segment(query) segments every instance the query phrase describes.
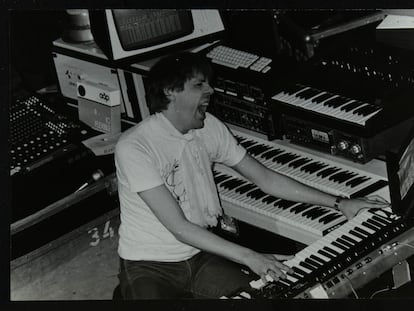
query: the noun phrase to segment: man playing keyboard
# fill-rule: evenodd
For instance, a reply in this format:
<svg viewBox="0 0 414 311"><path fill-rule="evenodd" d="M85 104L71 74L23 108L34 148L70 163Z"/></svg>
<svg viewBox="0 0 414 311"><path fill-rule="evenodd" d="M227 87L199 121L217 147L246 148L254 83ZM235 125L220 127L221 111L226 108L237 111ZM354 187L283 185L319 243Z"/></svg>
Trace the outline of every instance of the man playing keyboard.
<svg viewBox="0 0 414 311"><path fill-rule="evenodd" d="M252 278L240 269L240 265L248 268L264 280L269 276L274 279L283 278L292 270L282 262L292 256L260 253L226 240L212 233L209 228L216 226L222 212L211 168L214 162L230 166L267 193L283 199L320 205L339 209L350 219L363 208L381 208L389 206L387 202L365 198L349 199L339 198L307 186L267 168L251 157L232 135L226 126L215 117L206 112L213 90L210 85L212 74L211 66L203 59L191 53L180 53L164 58L152 68L148 80L147 96L152 115L122 134L116 147L115 158L121 213L120 237L118 250L121 264L119 277L123 296L127 299L155 299L188 297L189 292L194 298L219 298L248 285Z"/></svg>

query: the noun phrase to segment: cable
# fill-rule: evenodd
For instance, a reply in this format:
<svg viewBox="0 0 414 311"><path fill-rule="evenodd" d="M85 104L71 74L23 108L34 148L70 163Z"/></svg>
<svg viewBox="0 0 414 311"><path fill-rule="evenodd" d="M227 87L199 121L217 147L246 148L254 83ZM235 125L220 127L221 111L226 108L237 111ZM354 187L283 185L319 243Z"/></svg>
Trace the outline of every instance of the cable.
<svg viewBox="0 0 414 311"><path fill-rule="evenodd" d="M75 192L76 193L82 190L91 184L105 176L101 169L97 169L99 170L94 171L91 176L83 185L78 188Z"/></svg>
<svg viewBox="0 0 414 311"><path fill-rule="evenodd" d="M359 297L354 288L351 281L348 276L347 277L344 273L344 277L348 280L352 291L356 299L359 299Z"/></svg>
<svg viewBox="0 0 414 311"><path fill-rule="evenodd" d="M414 246L412 245L411 244L398 242L398 244L406 246L414 249Z"/></svg>
<svg viewBox="0 0 414 311"><path fill-rule="evenodd" d="M389 290L393 290L396 288L392 287L389 287L382 289L375 292L368 298L371 299L376 295L382 292L391 291Z"/></svg>

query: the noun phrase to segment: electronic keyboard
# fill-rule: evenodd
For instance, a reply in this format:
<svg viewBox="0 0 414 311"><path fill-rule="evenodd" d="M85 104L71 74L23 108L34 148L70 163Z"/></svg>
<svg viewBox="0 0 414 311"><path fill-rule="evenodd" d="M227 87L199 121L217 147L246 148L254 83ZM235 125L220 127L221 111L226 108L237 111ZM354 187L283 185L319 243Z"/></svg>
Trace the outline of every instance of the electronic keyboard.
<svg viewBox="0 0 414 311"><path fill-rule="evenodd" d="M287 146L283 145L277 141L270 142L238 131L233 131L235 136L243 147L255 158L264 165L273 170L290 177L302 183L333 195L349 198L365 196L385 187L388 185L387 180L378 175L358 169L353 166L344 164L306 152L292 146Z"/></svg>
<svg viewBox="0 0 414 311"><path fill-rule="evenodd" d="M365 210L351 220L346 223L319 240L306 247L297 253L293 258L283 263L293 269L294 273L288 273L286 279L274 280L269 276L265 278L269 281L265 284L261 279L253 280L249 286L222 298L249 299L307 298L343 298L405 259L414 254L414 231L413 224L392 213L388 210Z"/></svg>
<svg viewBox="0 0 414 311"><path fill-rule="evenodd" d="M221 170L217 167L214 171L214 176L217 187L224 211L228 215L236 218L245 222L300 242L305 244L309 244L320 238L347 221L347 218L340 212L331 208L309 204L294 202L281 199L265 193L256 186L242 177L236 177Z"/></svg>
<svg viewBox="0 0 414 311"><path fill-rule="evenodd" d="M360 126L365 126L367 122L374 116L381 112L383 108L375 103L363 101L347 97L342 95L300 84L296 84L288 89L282 91L273 96L272 99L294 107L298 107L302 109L310 111L326 116L351 123Z"/></svg>

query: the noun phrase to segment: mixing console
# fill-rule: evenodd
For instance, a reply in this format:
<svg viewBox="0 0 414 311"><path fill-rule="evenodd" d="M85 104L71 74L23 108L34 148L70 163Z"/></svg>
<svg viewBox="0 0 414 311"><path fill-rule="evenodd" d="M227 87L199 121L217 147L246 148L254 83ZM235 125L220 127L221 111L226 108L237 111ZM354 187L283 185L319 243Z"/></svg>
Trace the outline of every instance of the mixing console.
<svg viewBox="0 0 414 311"><path fill-rule="evenodd" d="M39 97L33 95L22 99L18 99L13 102L10 108L10 131L9 135L10 151L10 165L11 175L20 172L30 171L53 159L74 149L72 141L87 138L89 131L77 123L75 123L55 111Z"/></svg>

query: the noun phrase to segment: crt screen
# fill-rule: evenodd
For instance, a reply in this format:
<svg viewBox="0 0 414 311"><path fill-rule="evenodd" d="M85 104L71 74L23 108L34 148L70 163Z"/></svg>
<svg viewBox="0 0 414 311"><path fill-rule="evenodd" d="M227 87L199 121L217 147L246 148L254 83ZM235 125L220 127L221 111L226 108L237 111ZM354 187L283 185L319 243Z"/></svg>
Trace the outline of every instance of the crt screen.
<svg viewBox="0 0 414 311"><path fill-rule="evenodd" d="M190 10L166 10L130 9L116 9L112 11L118 35L122 46L124 50L133 50L158 44L184 36L191 33L194 28L191 12Z"/></svg>

